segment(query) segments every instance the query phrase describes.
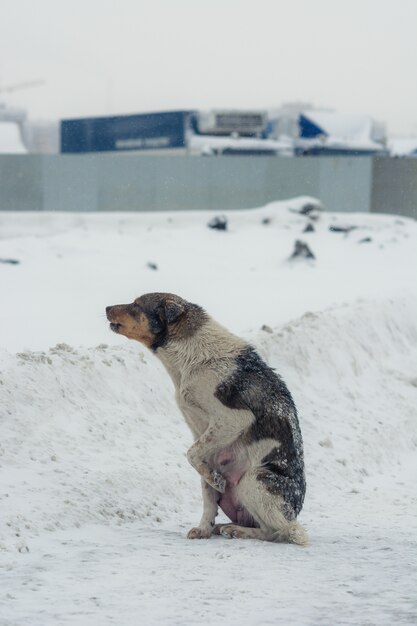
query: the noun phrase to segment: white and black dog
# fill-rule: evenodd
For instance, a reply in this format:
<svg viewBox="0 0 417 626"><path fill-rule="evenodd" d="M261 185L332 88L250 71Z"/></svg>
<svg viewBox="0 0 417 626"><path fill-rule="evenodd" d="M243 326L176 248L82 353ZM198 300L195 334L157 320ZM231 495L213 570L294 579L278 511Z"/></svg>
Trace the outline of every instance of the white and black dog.
<svg viewBox="0 0 417 626"><path fill-rule="evenodd" d="M176 390L176 400L195 439L187 454L188 460L202 477L203 514L199 525L189 531L188 538L209 538L213 533L228 537L249 538L307 544L307 535L296 519L302 507L305 493L305 481L302 440L296 409L291 395L282 379L260 358L255 349L213 320L201 307L170 293L150 293L140 297L130 304L110 306L106 308L107 317L114 332L139 341L151 349L162 362L172 379ZM219 505L233 523L214 524Z"/></svg>

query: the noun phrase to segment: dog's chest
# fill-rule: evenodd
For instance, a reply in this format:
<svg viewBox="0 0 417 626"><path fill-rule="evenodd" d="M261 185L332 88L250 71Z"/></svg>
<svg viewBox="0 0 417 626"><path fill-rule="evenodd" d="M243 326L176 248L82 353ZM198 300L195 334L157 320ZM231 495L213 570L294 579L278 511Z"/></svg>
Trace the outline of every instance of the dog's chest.
<svg viewBox="0 0 417 626"><path fill-rule="evenodd" d="M210 416L208 411L199 403L198 393L193 387L183 387L177 391L176 397L177 403L185 419L195 438L201 436L205 431L208 428Z"/></svg>

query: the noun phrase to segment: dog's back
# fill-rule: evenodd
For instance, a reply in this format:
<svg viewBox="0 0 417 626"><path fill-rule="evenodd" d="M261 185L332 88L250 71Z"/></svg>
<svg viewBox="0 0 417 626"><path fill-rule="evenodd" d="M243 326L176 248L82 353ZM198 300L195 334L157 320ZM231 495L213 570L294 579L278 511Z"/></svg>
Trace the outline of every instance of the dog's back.
<svg viewBox="0 0 417 626"><path fill-rule="evenodd" d="M258 479L262 481L271 493L277 493L285 500L287 517L294 519L299 513L303 504L306 488L302 438L296 408L292 397L284 382L261 358L252 346L248 346L236 357L236 369L228 379L218 385L215 395L223 404L232 409L249 409L255 417L246 438L248 442L256 442L264 439L275 440L277 444L262 460L262 466Z"/></svg>

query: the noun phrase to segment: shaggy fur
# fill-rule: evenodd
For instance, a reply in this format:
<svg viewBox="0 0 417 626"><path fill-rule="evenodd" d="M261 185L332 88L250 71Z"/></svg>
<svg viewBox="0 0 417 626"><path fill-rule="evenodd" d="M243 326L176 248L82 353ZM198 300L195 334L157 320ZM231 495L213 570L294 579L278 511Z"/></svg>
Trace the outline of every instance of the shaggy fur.
<svg viewBox="0 0 417 626"><path fill-rule="evenodd" d="M282 379L264 362L252 347L217 323L200 307L172 294L153 293L143 295L130 304L106 307L106 314L113 331L139 341L152 350L165 366L174 383L177 403L195 438L186 457L202 478L203 514L199 525L189 531L188 538L207 538L216 533L226 537L249 538L305 544L308 536L296 520L304 501L305 483L302 440L296 409L291 395ZM231 524L215 525L219 505L231 520Z"/></svg>

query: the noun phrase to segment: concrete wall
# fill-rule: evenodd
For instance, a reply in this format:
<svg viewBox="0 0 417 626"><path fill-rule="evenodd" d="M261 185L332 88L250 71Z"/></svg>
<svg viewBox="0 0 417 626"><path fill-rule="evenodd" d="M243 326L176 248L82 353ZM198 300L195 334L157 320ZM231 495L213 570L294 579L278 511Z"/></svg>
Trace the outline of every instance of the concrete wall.
<svg viewBox="0 0 417 626"><path fill-rule="evenodd" d="M417 158L401 159L391 159L375 158L373 166L373 175L371 199L371 211L382 213L393 213L417 219Z"/></svg>
<svg viewBox="0 0 417 626"><path fill-rule="evenodd" d="M162 156L138 154L108 155L89 154L85 155L0 155L0 210L91 211L143 211L208 209L221 210L248 208L299 195L309 195L319 198L330 211L402 211L402 206L408 215L415 214L416 203L417 161L385 159L373 161L371 157L312 157L298 158L260 157L208 157ZM393 176L400 182L389 186Z"/></svg>

